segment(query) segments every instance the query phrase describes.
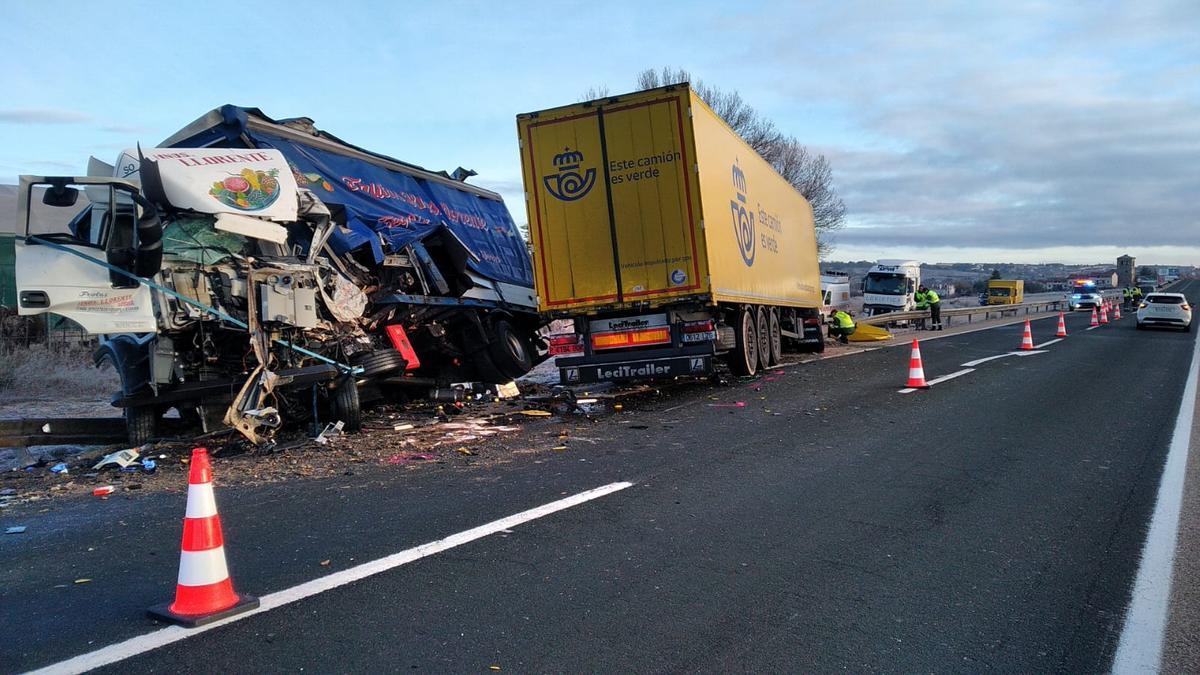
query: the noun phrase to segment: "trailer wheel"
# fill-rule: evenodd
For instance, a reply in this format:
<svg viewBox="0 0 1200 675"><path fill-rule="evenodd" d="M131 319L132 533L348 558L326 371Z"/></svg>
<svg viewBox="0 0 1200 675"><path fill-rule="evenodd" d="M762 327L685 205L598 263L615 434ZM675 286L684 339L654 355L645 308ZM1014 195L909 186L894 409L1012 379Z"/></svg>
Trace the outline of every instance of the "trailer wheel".
<svg viewBox="0 0 1200 675"><path fill-rule="evenodd" d="M152 441L157 437L157 428L159 416L156 406L142 405L144 406L128 406L124 408L124 413L129 441L132 446L140 446Z"/></svg>
<svg viewBox="0 0 1200 675"><path fill-rule="evenodd" d="M738 376L751 376L757 373L759 361L759 342L757 332L757 326L756 313L752 307L744 307L737 311L735 339L735 347L727 357L732 371Z"/></svg>
<svg viewBox="0 0 1200 675"><path fill-rule="evenodd" d="M362 426L362 417L360 404L359 391L353 378L345 377L334 392L333 403L335 419L342 421L346 432L358 432Z"/></svg>
<svg viewBox="0 0 1200 675"><path fill-rule="evenodd" d="M767 310L768 320L769 365L774 366L782 363L782 337L780 320L777 310L773 309Z"/></svg>
<svg viewBox="0 0 1200 675"><path fill-rule="evenodd" d="M763 307L757 307L754 311L756 326L756 332L758 339L758 349L759 365L761 369L765 369L770 365L770 333L769 326L768 309Z"/></svg>

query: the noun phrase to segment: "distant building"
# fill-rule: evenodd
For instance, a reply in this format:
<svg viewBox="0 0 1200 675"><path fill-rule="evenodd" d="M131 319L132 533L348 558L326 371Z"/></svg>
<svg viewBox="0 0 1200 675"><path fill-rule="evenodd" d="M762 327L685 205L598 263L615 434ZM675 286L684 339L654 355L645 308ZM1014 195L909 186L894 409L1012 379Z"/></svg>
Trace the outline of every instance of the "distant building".
<svg viewBox="0 0 1200 675"><path fill-rule="evenodd" d="M1110 271L1092 272L1073 274L1068 277L1068 282L1073 285L1076 281L1089 280L1093 281L1098 289L1105 289L1117 287L1118 276L1116 271Z"/></svg>
<svg viewBox="0 0 1200 675"><path fill-rule="evenodd" d="M1135 258L1128 255L1122 255L1116 259L1117 267L1117 286L1121 288L1127 288L1133 286L1136 282L1136 275Z"/></svg>

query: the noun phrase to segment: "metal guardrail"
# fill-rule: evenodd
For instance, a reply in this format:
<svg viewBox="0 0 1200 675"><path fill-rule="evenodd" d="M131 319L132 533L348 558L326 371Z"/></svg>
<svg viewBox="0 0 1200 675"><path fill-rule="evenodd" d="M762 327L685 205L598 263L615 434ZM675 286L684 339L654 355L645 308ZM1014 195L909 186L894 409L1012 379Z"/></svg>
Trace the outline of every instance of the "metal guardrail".
<svg viewBox="0 0 1200 675"><path fill-rule="evenodd" d="M1067 299L1063 299L1025 303L1017 305L996 305L973 307L942 309L941 314L944 325L949 325L954 317L966 317L969 324L974 317L982 315L984 321L993 316L1002 317L1007 314L1015 316L1021 313L1028 314L1050 311L1065 311ZM908 321L925 320L929 318L929 310L895 312L857 319L857 323L881 326ZM1120 300L1123 294L1120 290L1101 292L1102 298Z"/></svg>

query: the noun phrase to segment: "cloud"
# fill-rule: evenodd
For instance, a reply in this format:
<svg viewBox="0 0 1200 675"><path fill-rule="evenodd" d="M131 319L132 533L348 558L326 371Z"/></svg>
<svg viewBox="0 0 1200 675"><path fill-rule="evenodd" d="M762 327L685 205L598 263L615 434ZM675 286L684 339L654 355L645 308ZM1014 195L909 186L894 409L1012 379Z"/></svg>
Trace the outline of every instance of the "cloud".
<svg viewBox="0 0 1200 675"><path fill-rule="evenodd" d="M1200 42L1187 35L1200 19L1198 4L1148 2L1117 10L1119 17L1054 3L1018 3L1004 6L938 5L936 10L902 4L847 2L819 16L810 42L779 34L770 48L775 61L805 64L783 83L786 99L837 101L857 131L849 141L820 147L833 164L836 184L847 206L848 227L836 237L839 244L860 251L874 246L882 257L895 247L985 248L1011 251L1058 247L1186 247L1190 255L1200 240L1200 212L1194 201L1200 190L1200 89L1195 85ZM787 123L803 139L803 118Z"/></svg>
<svg viewBox="0 0 1200 675"><path fill-rule="evenodd" d="M88 122L93 119L90 115L76 111L61 109L43 108L45 109L14 109L0 110L0 123L25 124L79 124Z"/></svg>

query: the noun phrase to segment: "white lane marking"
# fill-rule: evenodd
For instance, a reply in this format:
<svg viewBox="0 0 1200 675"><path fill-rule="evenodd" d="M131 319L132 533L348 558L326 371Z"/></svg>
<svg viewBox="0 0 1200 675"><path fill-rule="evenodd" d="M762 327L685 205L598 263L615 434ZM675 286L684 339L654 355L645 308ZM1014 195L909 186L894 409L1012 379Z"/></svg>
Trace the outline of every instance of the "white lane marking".
<svg viewBox="0 0 1200 675"><path fill-rule="evenodd" d="M968 368L954 372L926 382L927 385L932 386L964 375L974 371L974 368ZM919 389L914 388L905 388L898 391L898 393L905 394L911 393Z"/></svg>
<svg viewBox="0 0 1200 675"><path fill-rule="evenodd" d="M1101 326L1091 326L1085 329L1086 331L1094 330L1100 327Z"/></svg>
<svg viewBox="0 0 1200 675"><path fill-rule="evenodd" d="M1063 341L1064 338L1055 338L1037 345L1035 345L1035 350L1044 348L1057 343Z"/></svg>
<svg viewBox="0 0 1200 675"><path fill-rule="evenodd" d="M986 362L1002 358L1005 358L1013 355L1013 353L1004 353L971 361L961 364L964 367L974 367Z"/></svg>
<svg viewBox="0 0 1200 675"><path fill-rule="evenodd" d="M1112 669L1113 674L1138 673L1157 673L1160 668L1166 629L1183 491L1196 402L1200 357L1200 340L1196 340L1189 372L1176 421L1139 567Z"/></svg>
<svg viewBox="0 0 1200 675"><path fill-rule="evenodd" d="M1049 353L1045 351L1027 350L1022 351L1016 351L1010 352L1008 353L1015 356L1022 357L1032 355Z"/></svg>
<svg viewBox="0 0 1200 675"><path fill-rule="evenodd" d="M616 482L580 493L412 548L261 597L259 608L196 628L170 626L42 668L32 673L81 673L129 658L214 629L395 568L444 551L610 494L631 487L633 482Z"/></svg>

